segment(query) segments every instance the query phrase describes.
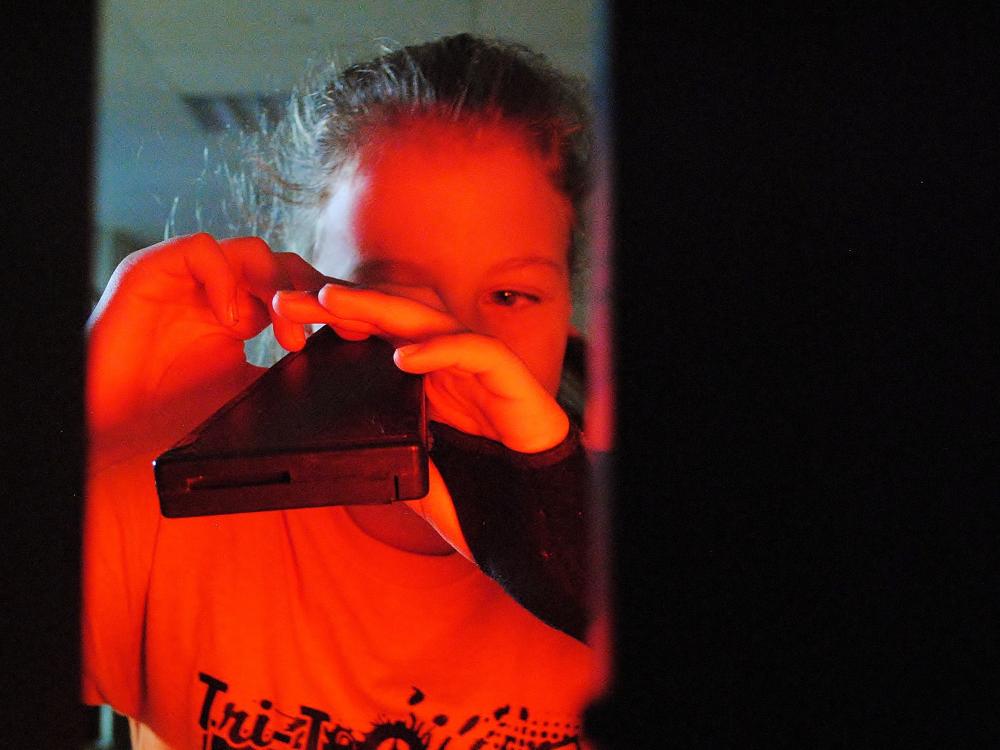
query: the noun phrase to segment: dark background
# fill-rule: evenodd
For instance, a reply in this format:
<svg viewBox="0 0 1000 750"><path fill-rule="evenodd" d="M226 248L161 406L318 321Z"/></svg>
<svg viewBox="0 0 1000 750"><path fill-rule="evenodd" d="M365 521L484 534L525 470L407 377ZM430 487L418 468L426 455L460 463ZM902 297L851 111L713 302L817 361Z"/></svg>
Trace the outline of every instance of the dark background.
<svg viewBox="0 0 1000 750"><path fill-rule="evenodd" d="M616 234L617 441L613 467L615 678L609 698L596 706L589 724L606 747L948 747L996 743L997 487L996 247L998 11L847 3L835 9L760 9L728 14L665 3L655 24L634 5L617 4L612 13ZM6 332L17 335L8 345L4 441L9 485L3 527L5 734L10 747L74 748L93 735L93 716L77 707L78 532L82 433L82 325L87 313L86 263L89 253L93 6L79 2L70 14L38 7L7 28L4 111Z"/></svg>
<svg viewBox="0 0 1000 750"><path fill-rule="evenodd" d="M83 450L83 323L89 311L88 260L90 255L91 199L90 173L93 105L93 4L82 2L70 4L16 3L4 10L2 54L2 115L0 119L0 165L3 171L2 236L4 365L3 392L3 517L0 523L2 653L0 668L3 683L0 746L42 750L77 749L94 734L93 713L79 706L79 520Z"/></svg>
<svg viewBox="0 0 1000 750"><path fill-rule="evenodd" d="M618 3L613 26L615 54L617 439L615 511L618 683L594 723L609 747L961 747L997 745L998 482L998 226L998 11L937 4L842 3L837 7L756 7L725 13L666 2L655 22L630 4Z"/></svg>

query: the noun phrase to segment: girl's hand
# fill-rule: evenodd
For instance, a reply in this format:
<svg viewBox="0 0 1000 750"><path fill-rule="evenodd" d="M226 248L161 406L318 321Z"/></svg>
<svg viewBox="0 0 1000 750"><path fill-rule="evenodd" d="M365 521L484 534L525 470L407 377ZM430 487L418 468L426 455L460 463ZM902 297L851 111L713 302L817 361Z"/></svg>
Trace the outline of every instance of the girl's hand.
<svg viewBox="0 0 1000 750"><path fill-rule="evenodd" d="M480 435L499 442L516 451L533 454L558 445L568 434L569 420L551 393L547 392L515 353L497 338L468 331L452 315L414 300L370 289L339 284L327 284L317 294L306 292L278 292L273 305L281 317L293 323L327 323L344 338L358 340L374 334L397 346L394 358L399 369L424 376L430 418L471 434Z"/></svg>
<svg viewBox="0 0 1000 750"><path fill-rule="evenodd" d="M319 289L327 279L292 252L276 254L259 238L240 238L217 241L206 233L171 239L129 255L118 267L88 323L87 410L92 449L105 461L167 447L237 393L263 371L245 361L244 342L273 322L277 339L286 349L297 350L305 343L304 327L276 314L269 303L278 289Z"/></svg>
<svg viewBox="0 0 1000 750"><path fill-rule="evenodd" d="M471 434L487 437L523 453L540 452L561 443L569 431L568 417L515 353L498 339L468 331L452 315L414 300L340 282L322 287L318 294L306 292L277 292L273 306L281 316L296 323L326 323L345 339L360 340L374 334L398 346L394 358L398 367L407 372L424 374L429 417ZM451 496L437 468L430 462L430 490L424 498L404 504L426 520L450 545L471 561L475 562L461 529Z"/></svg>

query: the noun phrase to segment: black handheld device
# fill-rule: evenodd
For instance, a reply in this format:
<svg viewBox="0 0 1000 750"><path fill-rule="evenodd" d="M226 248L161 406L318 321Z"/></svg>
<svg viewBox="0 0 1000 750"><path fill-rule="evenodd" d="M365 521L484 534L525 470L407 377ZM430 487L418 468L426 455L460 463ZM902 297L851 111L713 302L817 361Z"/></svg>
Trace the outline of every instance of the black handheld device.
<svg viewBox="0 0 1000 750"><path fill-rule="evenodd" d="M303 349L286 355L247 388L154 461L155 481L163 517L184 517L333 505L386 503L423 497L428 491L427 428L422 376L403 373L392 362L393 346L374 337L358 342L342 340L326 325L309 337Z"/></svg>

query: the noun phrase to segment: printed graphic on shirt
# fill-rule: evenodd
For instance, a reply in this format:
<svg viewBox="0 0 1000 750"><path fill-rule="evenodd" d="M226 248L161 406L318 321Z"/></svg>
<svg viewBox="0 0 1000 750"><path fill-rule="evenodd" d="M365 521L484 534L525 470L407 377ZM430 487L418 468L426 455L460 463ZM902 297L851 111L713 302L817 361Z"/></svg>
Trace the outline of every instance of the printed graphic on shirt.
<svg viewBox="0 0 1000 750"><path fill-rule="evenodd" d="M554 721L532 717L528 707L499 706L467 716L452 716L427 710L431 703L419 688L414 687L408 699L401 699L400 714L407 716L405 720L374 716L369 727L351 727L340 724L328 710L304 705L294 710L276 706L268 698L262 698L249 705L239 705L228 698L229 686L225 681L205 673L198 674L205 687L198 723L203 733L201 750L490 750L555 750L559 748L582 750L579 723Z"/></svg>

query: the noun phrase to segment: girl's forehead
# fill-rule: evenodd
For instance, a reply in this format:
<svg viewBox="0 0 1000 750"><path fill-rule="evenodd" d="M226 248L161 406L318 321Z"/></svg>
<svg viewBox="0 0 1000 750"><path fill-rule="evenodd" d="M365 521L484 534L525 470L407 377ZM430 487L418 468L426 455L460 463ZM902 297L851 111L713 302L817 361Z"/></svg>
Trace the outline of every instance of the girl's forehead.
<svg viewBox="0 0 1000 750"><path fill-rule="evenodd" d="M376 133L359 157L356 175L366 183L366 206L372 210L400 212L425 211L433 214L461 212L487 221L494 212L499 216L542 212L562 214L568 201L556 188L545 160L531 147L524 131L504 122L491 121L453 122L430 118L419 118Z"/></svg>
<svg viewBox="0 0 1000 750"><path fill-rule="evenodd" d="M477 248L480 253L493 246L502 248L514 246L534 253L542 246L561 253L568 241L572 212L569 202L553 185L541 166L523 150L489 147L432 152L406 144L395 144L386 158L367 173L367 185L356 215L356 230L360 239L417 249L429 244Z"/></svg>
<svg viewBox="0 0 1000 750"><path fill-rule="evenodd" d="M332 240L340 231L339 247L351 248L356 263L391 261L431 268L460 266L470 273L477 267L492 267L514 258L542 257L559 266L566 264L573 210L568 199L554 186L542 160L529 148L524 134L500 122L446 122L424 119L412 121L409 128L395 127L379 132L351 168L342 172L326 210L326 233Z"/></svg>
<svg viewBox="0 0 1000 750"><path fill-rule="evenodd" d="M445 168L458 162L503 157L513 158L543 172L549 171L548 166L537 152L525 127L519 124L488 115L464 117L460 119L446 119L437 115L421 114L398 118L370 129L364 146L359 155L359 168L367 173L393 163L406 162L413 166L420 164L426 168Z"/></svg>

